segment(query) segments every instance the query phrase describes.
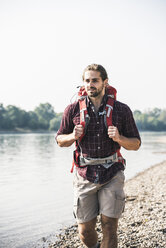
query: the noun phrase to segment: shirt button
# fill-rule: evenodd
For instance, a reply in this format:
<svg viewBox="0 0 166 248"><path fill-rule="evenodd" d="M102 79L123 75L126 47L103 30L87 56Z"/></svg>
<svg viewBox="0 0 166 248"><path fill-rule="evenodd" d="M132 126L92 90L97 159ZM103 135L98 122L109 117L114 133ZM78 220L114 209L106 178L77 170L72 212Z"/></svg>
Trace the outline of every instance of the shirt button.
<svg viewBox="0 0 166 248"><path fill-rule="evenodd" d="M97 167L100 168L100 165Z"/></svg>
<svg viewBox="0 0 166 248"><path fill-rule="evenodd" d="M99 124L99 122L96 123Z"/></svg>
<svg viewBox="0 0 166 248"><path fill-rule="evenodd" d="M96 135L99 137L99 134Z"/></svg>
<svg viewBox="0 0 166 248"><path fill-rule="evenodd" d="M100 149L100 147L97 148Z"/></svg>

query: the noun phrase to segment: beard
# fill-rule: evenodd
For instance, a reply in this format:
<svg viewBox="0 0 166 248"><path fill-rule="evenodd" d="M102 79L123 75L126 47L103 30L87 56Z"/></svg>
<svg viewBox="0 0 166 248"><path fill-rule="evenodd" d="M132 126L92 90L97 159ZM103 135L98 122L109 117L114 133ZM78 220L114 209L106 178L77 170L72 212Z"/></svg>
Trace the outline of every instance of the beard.
<svg viewBox="0 0 166 248"><path fill-rule="evenodd" d="M91 97L97 97L102 93L104 86L104 82L101 87L97 89L95 87L91 87L87 92L88 96Z"/></svg>

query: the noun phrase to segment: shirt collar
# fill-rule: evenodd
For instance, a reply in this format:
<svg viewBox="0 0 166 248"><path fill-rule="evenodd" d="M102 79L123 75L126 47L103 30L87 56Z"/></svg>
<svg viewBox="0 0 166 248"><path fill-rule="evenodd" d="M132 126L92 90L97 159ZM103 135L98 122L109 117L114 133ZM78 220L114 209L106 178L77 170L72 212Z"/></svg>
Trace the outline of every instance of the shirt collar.
<svg viewBox="0 0 166 248"><path fill-rule="evenodd" d="M105 106L107 101L107 95L106 93L103 97L100 107ZM92 104L93 104L88 96L87 95L86 100L87 108Z"/></svg>

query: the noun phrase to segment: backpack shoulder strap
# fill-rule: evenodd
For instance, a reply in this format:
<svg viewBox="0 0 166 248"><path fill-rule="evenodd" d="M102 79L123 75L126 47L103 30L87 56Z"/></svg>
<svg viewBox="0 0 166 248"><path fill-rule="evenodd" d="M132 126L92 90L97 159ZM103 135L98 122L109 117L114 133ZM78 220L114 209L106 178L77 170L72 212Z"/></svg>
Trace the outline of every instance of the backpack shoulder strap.
<svg viewBox="0 0 166 248"><path fill-rule="evenodd" d="M115 99L116 101L116 96L117 92L115 88L109 85L107 85L106 89L108 98L107 101L106 106L106 110L105 123L106 127L111 126L112 126L112 115L114 104Z"/></svg>
<svg viewBox="0 0 166 248"><path fill-rule="evenodd" d="M115 100L111 97L109 95L108 98L106 105L106 121L107 127L110 126L112 126L112 115L114 103Z"/></svg>
<svg viewBox="0 0 166 248"><path fill-rule="evenodd" d="M80 123L83 127L84 128L84 132L81 137L80 136L79 142L81 141L86 132L87 127L89 123L90 118L88 113L86 101L86 97L82 98L84 99L79 100L80 114Z"/></svg>
<svg viewBox="0 0 166 248"><path fill-rule="evenodd" d="M86 97L84 97L84 98L79 100L80 114L80 123L85 129L85 118L88 112L87 111L86 101Z"/></svg>

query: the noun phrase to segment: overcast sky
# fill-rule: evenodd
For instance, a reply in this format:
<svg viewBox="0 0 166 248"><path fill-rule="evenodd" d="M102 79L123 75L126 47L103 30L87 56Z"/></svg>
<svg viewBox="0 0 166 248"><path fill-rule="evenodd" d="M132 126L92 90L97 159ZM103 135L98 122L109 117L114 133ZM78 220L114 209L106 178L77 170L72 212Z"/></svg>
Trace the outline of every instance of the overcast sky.
<svg viewBox="0 0 166 248"><path fill-rule="evenodd" d="M87 65L93 63L98 63L103 65L106 69L108 73L111 85L118 89L118 100L128 104L132 110L138 109L143 110L155 107L166 108L166 0L100 0L51 0L0 0L0 102L6 106L10 104L15 105L26 110L32 110L41 103L50 102L54 107L56 112L61 112L69 104L73 94L77 92L76 87L82 83L82 72Z"/></svg>

